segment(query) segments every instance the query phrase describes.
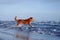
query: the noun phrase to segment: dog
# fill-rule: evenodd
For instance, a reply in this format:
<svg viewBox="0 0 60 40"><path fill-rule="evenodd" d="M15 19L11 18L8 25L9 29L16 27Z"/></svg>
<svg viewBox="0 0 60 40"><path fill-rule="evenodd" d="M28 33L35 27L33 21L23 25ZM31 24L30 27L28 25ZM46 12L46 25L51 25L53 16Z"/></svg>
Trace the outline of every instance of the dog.
<svg viewBox="0 0 60 40"><path fill-rule="evenodd" d="M23 24L30 25L28 26L33 27L31 24L33 20L33 17L29 17L28 19L18 19L17 15L16 17L15 15L15 20L17 24L17 27L22 27Z"/></svg>

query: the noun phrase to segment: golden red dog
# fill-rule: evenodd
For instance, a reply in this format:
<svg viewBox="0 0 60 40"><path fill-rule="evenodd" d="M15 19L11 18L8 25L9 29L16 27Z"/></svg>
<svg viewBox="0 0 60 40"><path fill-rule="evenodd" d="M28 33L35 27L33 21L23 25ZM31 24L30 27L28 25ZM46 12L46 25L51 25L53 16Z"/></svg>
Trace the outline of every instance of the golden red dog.
<svg viewBox="0 0 60 40"><path fill-rule="evenodd" d="M17 15L16 17L15 15L15 20L17 23L17 27L20 27L24 24L26 24L30 26L31 27L32 27L31 22L32 24L33 18L34 17L31 17L27 19L18 19Z"/></svg>

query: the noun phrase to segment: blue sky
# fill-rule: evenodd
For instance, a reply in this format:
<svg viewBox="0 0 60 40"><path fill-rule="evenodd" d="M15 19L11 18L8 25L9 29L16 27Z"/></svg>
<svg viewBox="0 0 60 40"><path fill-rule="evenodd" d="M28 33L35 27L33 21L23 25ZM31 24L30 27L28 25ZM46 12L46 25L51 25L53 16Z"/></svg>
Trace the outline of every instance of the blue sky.
<svg viewBox="0 0 60 40"><path fill-rule="evenodd" d="M37 21L50 21L50 20L54 21L52 20L56 21L60 21L60 0L0 0L0 20L14 20L14 17L17 16L22 19L25 19L26 17L26 19L30 17L34 17L34 20Z"/></svg>

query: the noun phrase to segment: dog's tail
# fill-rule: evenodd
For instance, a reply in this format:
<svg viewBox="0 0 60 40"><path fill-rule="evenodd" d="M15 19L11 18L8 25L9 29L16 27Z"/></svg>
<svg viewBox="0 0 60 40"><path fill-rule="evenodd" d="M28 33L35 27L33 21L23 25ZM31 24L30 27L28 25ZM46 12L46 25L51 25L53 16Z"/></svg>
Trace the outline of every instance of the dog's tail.
<svg viewBox="0 0 60 40"><path fill-rule="evenodd" d="M15 17L15 21L18 21L18 17L16 15Z"/></svg>

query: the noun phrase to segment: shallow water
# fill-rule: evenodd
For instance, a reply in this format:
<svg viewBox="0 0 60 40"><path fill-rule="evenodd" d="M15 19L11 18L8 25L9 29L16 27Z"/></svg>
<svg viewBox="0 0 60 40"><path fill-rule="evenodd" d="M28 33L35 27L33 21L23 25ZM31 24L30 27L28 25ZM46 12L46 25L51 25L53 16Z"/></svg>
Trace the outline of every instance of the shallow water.
<svg viewBox="0 0 60 40"><path fill-rule="evenodd" d="M50 26L46 25L44 25L36 23L37 24L33 23L32 23L34 27L35 28L31 28L27 25L23 25L23 27L22 28L18 28L14 29L16 25L16 23L12 22L3 22L5 23L1 23L0 26L0 40L60 40L60 26L56 26L55 24L55 26L51 25ZM25 28L26 28L26 29L25 30Z"/></svg>

